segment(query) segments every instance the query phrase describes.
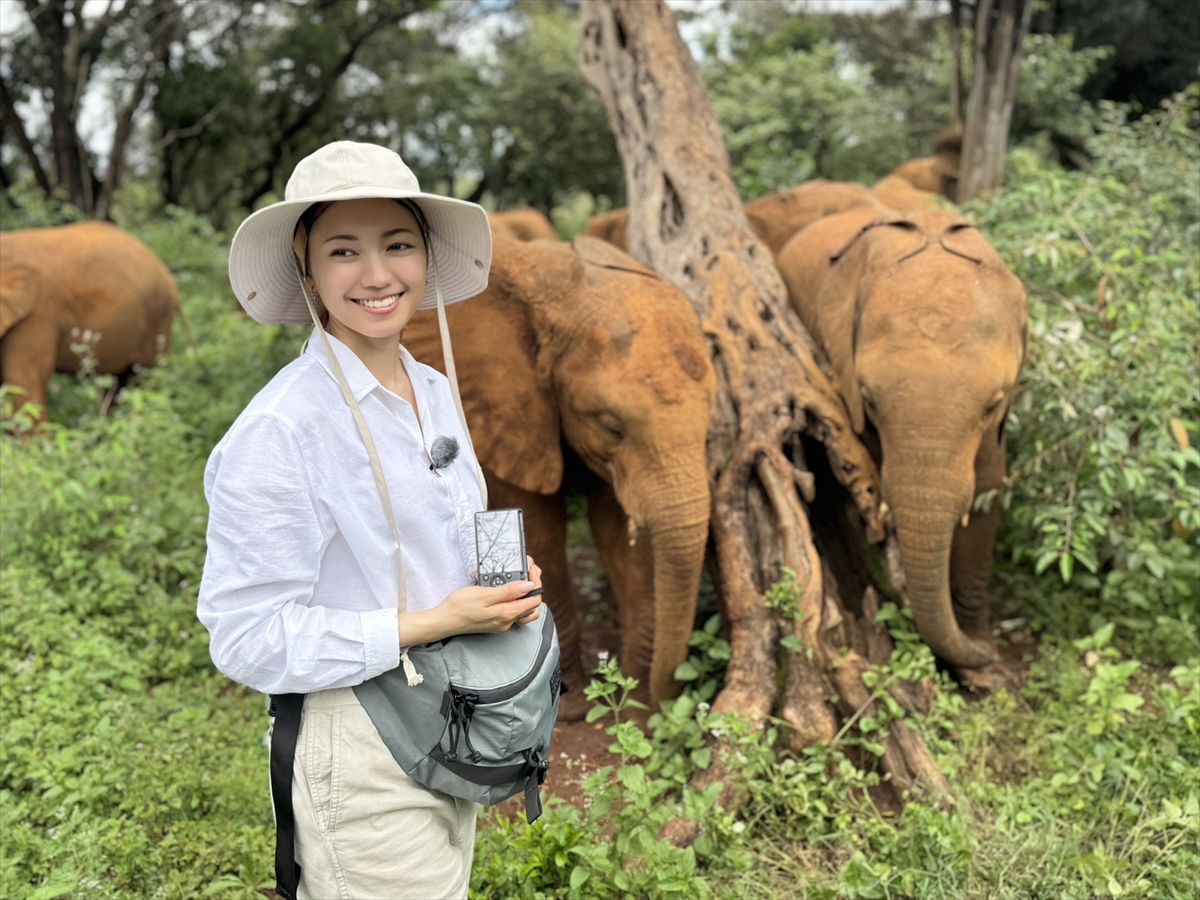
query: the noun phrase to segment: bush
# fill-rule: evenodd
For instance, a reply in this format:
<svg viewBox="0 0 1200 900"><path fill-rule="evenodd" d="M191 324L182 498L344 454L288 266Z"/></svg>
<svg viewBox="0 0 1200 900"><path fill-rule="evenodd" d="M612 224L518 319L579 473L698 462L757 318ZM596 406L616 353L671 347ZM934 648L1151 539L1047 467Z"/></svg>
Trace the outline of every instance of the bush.
<svg viewBox="0 0 1200 900"><path fill-rule="evenodd" d="M1010 510L1001 542L1014 562L1040 573L1052 568L1071 591L1063 598L1051 582L1034 589L1044 621L1064 617L1077 637L1111 618L1137 637L1137 654L1168 665L1196 654L1197 603L1200 595L1200 457L1196 447L1200 420L1200 271L1198 199L1183 176L1200 168L1197 134L1199 88L1193 88L1153 114L1125 125L1114 108L1090 148L1098 161L1091 173L1065 172L1021 151L1013 155L1005 192L970 207L983 228L1030 290L1030 347L1021 390L1010 419Z"/></svg>

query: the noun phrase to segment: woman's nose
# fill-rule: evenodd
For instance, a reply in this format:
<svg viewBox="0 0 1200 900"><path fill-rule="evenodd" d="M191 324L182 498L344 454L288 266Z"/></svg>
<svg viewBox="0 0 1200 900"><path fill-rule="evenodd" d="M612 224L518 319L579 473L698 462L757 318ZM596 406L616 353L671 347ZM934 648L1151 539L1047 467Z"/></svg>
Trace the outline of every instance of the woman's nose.
<svg viewBox="0 0 1200 900"><path fill-rule="evenodd" d="M366 256L363 277L364 286L372 288L382 288L390 285L392 280L391 274L382 255L373 253Z"/></svg>

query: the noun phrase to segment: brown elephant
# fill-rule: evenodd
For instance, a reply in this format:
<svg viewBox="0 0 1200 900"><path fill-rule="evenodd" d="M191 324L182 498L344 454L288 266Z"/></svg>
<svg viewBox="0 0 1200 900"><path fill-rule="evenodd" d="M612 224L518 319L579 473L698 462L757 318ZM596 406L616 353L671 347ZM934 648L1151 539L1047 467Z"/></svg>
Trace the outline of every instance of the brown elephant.
<svg viewBox="0 0 1200 900"><path fill-rule="evenodd" d="M941 134L936 140L936 156L910 160L893 170L889 175L905 179L915 188L944 196L952 201L956 200L961 155L962 133L960 129L951 128Z"/></svg>
<svg viewBox="0 0 1200 900"><path fill-rule="evenodd" d="M624 208L618 208L605 213L599 214L590 218L583 232L584 236L593 237L604 241L627 253L629 252L628 229L628 210Z"/></svg>
<svg viewBox="0 0 1200 900"><path fill-rule="evenodd" d="M889 174L870 189L871 195L886 207L899 212L917 212L936 210L946 204L939 194L917 188L908 180L895 174Z"/></svg>
<svg viewBox="0 0 1200 900"><path fill-rule="evenodd" d="M768 247L776 257L792 236L817 219L842 211L875 195L877 191L856 183L817 179L751 200L744 205L748 221L755 233ZM591 218L584 233L602 239L628 253L627 210L622 208ZM938 203L931 194L927 200L905 181L896 179L883 185L883 194L896 202L899 208L906 209L916 202L921 209ZM879 197L884 206L893 206Z"/></svg>
<svg viewBox="0 0 1200 900"><path fill-rule="evenodd" d="M82 361L71 345L87 342L98 373L124 374L134 366L152 366L169 345L171 322L180 302L170 270L141 240L111 224L91 221L47 228L0 232L0 373L3 383L23 388L26 400L44 408L47 383L54 372L77 372Z"/></svg>
<svg viewBox="0 0 1200 900"><path fill-rule="evenodd" d="M582 237L571 243L519 243L496 233L489 286L483 294L447 308L465 412L478 456L487 476L492 508L520 507L525 511L528 549L542 567L546 597L559 629L565 681L577 690L565 696L561 715L578 719L586 710L579 647L580 626L571 600L566 564L566 491L583 489L589 493L588 511L593 534L617 599L623 627L622 667L643 680L654 703L677 694L674 671L687 655L707 537L710 497L705 455L706 434L716 385L696 313L682 294L644 266L600 240ZM444 368L434 313L418 313L405 331L404 342L419 360Z"/></svg>
<svg viewBox="0 0 1200 900"><path fill-rule="evenodd" d="M543 213L531 207L523 207L515 209L490 213L488 217L493 231L502 231L512 238L522 241L545 240L557 240L557 233L552 223Z"/></svg>
<svg viewBox="0 0 1200 900"><path fill-rule="evenodd" d="M816 222L793 238L778 260L793 306L829 358L854 427L879 456L885 514L895 527L909 596L920 635L938 656L965 670L981 668L997 658L990 638L987 584L1000 504L976 510L976 497L1001 487L1005 472L1004 423L1017 386L1027 340L1027 301L1021 283L970 222L948 211L877 214L867 205Z"/></svg>

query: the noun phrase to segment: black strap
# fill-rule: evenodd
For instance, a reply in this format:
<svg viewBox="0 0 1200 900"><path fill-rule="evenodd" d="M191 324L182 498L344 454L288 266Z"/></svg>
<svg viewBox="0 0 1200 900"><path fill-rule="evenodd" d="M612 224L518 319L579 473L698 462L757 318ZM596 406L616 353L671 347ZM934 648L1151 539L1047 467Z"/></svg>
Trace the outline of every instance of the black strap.
<svg viewBox="0 0 1200 900"><path fill-rule="evenodd" d="M525 780L525 801L527 821L530 825L543 813L538 789L544 782L549 764L541 750L531 749L524 751L525 762L506 766L480 766L468 764L448 757L439 745L430 752L430 756L441 765L461 777L476 784L487 786L506 785Z"/></svg>
<svg viewBox="0 0 1200 900"><path fill-rule="evenodd" d="M276 892L286 900L296 900L296 891L301 875L301 867L295 860L295 826L292 793L294 761L304 698L303 694L271 695L269 712L275 719L272 734L270 757L270 778L276 822L277 835L275 856Z"/></svg>

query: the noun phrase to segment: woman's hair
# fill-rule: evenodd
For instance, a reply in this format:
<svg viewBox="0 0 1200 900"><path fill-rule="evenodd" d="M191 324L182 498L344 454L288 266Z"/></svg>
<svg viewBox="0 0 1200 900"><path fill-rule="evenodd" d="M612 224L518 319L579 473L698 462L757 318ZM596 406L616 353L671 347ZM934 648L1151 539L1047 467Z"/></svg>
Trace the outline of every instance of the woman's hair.
<svg viewBox="0 0 1200 900"><path fill-rule="evenodd" d="M426 260L428 264L430 252L429 227L424 212L418 204L406 198L394 198L397 203L411 213L416 221L426 250ZM307 236L311 236L312 229L315 222L335 201L325 201L312 204L306 208L299 218L294 230L294 236L303 225ZM306 240L305 248L304 271L306 275L311 275L309 244Z"/></svg>

